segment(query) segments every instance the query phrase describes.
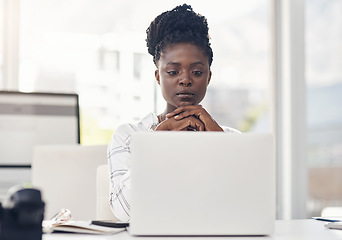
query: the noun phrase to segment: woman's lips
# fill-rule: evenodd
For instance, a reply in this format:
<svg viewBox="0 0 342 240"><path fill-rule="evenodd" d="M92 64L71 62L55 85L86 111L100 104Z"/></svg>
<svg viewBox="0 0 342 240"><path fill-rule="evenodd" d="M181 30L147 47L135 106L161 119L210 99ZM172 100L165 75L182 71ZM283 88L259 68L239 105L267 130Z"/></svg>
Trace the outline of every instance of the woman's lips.
<svg viewBox="0 0 342 240"><path fill-rule="evenodd" d="M178 97L183 98L191 98L195 95L193 93L189 92L180 92L176 94Z"/></svg>

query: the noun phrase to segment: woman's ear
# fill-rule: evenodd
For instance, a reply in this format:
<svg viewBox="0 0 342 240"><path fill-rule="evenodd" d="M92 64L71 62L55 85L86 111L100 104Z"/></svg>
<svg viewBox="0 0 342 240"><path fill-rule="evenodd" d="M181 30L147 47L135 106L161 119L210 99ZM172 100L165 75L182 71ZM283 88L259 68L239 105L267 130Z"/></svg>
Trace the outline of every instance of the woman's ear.
<svg viewBox="0 0 342 240"><path fill-rule="evenodd" d="M211 79L212 73L210 69L209 74L207 85L209 85Z"/></svg>
<svg viewBox="0 0 342 240"><path fill-rule="evenodd" d="M160 85L160 76L159 71L157 68L155 71L155 77L158 84Z"/></svg>

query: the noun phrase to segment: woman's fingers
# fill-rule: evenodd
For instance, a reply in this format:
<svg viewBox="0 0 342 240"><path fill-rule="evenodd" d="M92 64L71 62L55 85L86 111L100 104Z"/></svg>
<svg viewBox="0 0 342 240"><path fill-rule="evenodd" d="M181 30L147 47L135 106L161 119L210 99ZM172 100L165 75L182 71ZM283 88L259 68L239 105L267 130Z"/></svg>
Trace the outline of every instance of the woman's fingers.
<svg viewBox="0 0 342 240"><path fill-rule="evenodd" d="M162 122L157 126L156 130L175 131L189 130L204 131L205 129L204 123L197 118L193 116L190 116L177 121L175 118L169 118Z"/></svg>

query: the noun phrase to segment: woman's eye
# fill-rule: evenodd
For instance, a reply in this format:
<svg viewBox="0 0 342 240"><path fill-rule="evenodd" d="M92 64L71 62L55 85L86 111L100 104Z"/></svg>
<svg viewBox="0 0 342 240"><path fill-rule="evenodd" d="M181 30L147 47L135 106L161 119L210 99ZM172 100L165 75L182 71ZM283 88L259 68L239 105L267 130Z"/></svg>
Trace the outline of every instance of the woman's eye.
<svg viewBox="0 0 342 240"><path fill-rule="evenodd" d="M197 76L199 76L204 72L200 71L193 71L193 74Z"/></svg>
<svg viewBox="0 0 342 240"><path fill-rule="evenodd" d="M178 71L167 71L168 74L172 76L179 74L178 73Z"/></svg>

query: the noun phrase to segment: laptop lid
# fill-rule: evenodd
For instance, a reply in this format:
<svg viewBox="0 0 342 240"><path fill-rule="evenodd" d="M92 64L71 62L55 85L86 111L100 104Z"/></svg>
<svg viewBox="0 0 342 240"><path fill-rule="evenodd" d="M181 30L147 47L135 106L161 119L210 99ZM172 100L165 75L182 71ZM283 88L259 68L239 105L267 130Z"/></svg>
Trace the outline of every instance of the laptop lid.
<svg viewBox="0 0 342 240"><path fill-rule="evenodd" d="M216 132L142 132L134 135L132 139L131 219L129 232L133 235L267 235L273 233L275 216L275 164L274 137L269 134L231 134Z"/></svg>

